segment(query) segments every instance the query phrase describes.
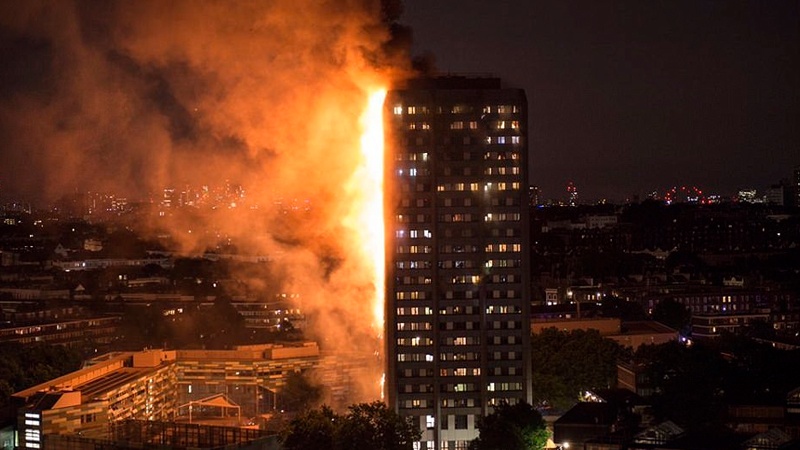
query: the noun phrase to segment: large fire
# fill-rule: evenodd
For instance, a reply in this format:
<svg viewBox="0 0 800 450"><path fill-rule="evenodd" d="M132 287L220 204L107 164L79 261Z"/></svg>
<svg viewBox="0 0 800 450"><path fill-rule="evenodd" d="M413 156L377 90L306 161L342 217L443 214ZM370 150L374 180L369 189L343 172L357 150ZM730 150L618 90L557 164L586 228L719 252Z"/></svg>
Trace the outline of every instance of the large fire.
<svg viewBox="0 0 800 450"><path fill-rule="evenodd" d="M364 227L363 234L362 250L365 256L372 260L374 275L375 297L373 301L374 327L382 335L384 316L384 284L385 280L384 265L385 256L384 251L383 178L383 162L384 150L383 121L382 117L383 103L386 93L383 88L370 94L367 107L361 118L363 130L361 141L361 151L364 159L362 187L364 195L362 218Z"/></svg>
<svg viewBox="0 0 800 450"><path fill-rule="evenodd" d="M0 5L0 28L18 61L6 61L21 74L19 86L0 107L0 130L10 130L0 168L13 168L20 190L30 190L48 202L77 190L122 196L140 207L141 214L126 216L138 233L167 238L164 246L180 255L235 253L260 263L232 264L225 294L259 302L278 294L297 300L306 320L305 338L318 341L325 354L372 357L382 335L384 315L383 135L382 106L389 81L407 70L407 43L398 32L399 2L395 0L277 2L107 1L98 9L78 0L53 2L15 2ZM378 369L361 380L364 396L377 397Z"/></svg>

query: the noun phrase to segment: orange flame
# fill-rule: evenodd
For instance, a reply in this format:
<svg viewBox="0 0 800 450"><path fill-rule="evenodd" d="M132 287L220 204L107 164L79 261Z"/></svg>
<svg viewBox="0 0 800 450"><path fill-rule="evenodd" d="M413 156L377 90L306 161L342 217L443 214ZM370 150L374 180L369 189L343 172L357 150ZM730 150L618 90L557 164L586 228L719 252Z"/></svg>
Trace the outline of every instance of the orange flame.
<svg viewBox="0 0 800 450"><path fill-rule="evenodd" d="M362 232L362 251L365 257L370 258L374 275L374 285L375 293L372 306L373 318L373 325L380 335L382 334L384 318L384 287L385 283L384 264L385 259L384 238L383 191L383 168L384 146L382 109L386 93L386 89L380 89L371 93L368 98L368 104L361 118L363 133L361 139L361 149L363 160L363 165L360 170L362 187L365 196L363 209L361 214Z"/></svg>

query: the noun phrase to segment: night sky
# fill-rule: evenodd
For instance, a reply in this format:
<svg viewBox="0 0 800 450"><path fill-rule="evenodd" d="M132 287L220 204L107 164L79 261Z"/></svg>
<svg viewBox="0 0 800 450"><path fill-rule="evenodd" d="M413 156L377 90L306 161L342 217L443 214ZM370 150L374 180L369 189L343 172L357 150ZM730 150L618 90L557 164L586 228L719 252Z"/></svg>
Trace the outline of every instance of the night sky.
<svg viewBox="0 0 800 450"><path fill-rule="evenodd" d="M528 93L530 120L531 183L541 186L545 198L564 198L566 182L574 181L583 200L604 198L619 200L676 185L695 185L706 191L730 196L743 186L762 189L787 177L800 161L800 2L793 0L710 1L704 0L545 1L535 0L406 0L402 21L413 29L415 55L431 54L440 72L493 74Z"/></svg>

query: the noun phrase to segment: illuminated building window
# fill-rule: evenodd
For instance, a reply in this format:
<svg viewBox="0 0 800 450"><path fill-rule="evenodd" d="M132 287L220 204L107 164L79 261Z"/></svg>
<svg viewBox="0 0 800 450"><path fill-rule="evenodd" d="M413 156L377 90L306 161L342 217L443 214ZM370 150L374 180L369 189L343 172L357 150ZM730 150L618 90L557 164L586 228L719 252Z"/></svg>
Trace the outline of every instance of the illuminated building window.
<svg viewBox="0 0 800 450"><path fill-rule="evenodd" d="M464 124L463 121L455 121L450 124L450 129L457 130L463 129L464 128Z"/></svg>
<svg viewBox="0 0 800 450"><path fill-rule="evenodd" d="M416 114L416 107L412 106L408 106L407 109L407 114Z"/></svg>
<svg viewBox="0 0 800 450"><path fill-rule="evenodd" d="M474 130L478 128L477 123L477 121L470 121L469 124L469 128L473 130Z"/></svg>
<svg viewBox="0 0 800 450"><path fill-rule="evenodd" d="M431 415L427 415L426 418L426 425L427 429L431 429L435 427L435 417Z"/></svg>
<svg viewBox="0 0 800 450"><path fill-rule="evenodd" d="M397 105L393 107L393 113L396 115L401 115L403 112L403 107L399 105Z"/></svg>

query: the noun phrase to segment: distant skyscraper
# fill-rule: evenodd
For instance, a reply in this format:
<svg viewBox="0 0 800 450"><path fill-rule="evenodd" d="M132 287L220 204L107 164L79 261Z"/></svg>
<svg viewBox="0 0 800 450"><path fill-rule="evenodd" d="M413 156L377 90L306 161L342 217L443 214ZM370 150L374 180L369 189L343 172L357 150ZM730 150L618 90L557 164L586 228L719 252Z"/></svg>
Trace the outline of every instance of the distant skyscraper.
<svg viewBox="0 0 800 450"><path fill-rule="evenodd" d="M387 375L386 392L390 405L402 415L413 417L423 431L419 449L463 450L477 435L476 422L501 402L531 401L530 380L529 268L527 146L527 101L523 90L501 88L500 79L445 77L410 82L407 87L389 92L385 104L388 153L387 168Z"/></svg>
<svg viewBox="0 0 800 450"><path fill-rule="evenodd" d="M578 192L577 188L571 180L568 184L566 189L568 194L568 206L578 206Z"/></svg>
<svg viewBox="0 0 800 450"><path fill-rule="evenodd" d="M541 204L541 198L540 200L541 191L539 187L533 185L529 187L529 206L537 206Z"/></svg>

